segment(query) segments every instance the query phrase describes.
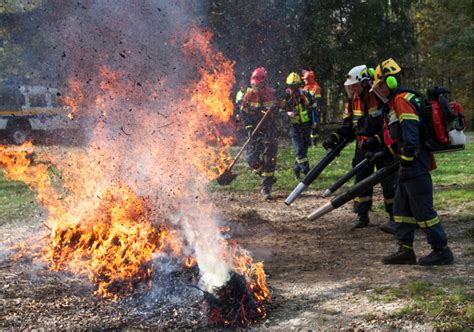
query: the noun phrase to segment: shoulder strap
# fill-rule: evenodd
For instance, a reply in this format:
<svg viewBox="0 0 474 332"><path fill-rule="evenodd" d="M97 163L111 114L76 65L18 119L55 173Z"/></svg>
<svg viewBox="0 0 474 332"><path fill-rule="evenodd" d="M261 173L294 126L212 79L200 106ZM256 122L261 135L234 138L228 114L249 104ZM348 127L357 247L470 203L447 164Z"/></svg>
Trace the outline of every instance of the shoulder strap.
<svg viewBox="0 0 474 332"><path fill-rule="evenodd" d="M417 97L422 98L424 97L423 94L415 90L406 88L402 88L397 91L399 93L406 92L414 94Z"/></svg>

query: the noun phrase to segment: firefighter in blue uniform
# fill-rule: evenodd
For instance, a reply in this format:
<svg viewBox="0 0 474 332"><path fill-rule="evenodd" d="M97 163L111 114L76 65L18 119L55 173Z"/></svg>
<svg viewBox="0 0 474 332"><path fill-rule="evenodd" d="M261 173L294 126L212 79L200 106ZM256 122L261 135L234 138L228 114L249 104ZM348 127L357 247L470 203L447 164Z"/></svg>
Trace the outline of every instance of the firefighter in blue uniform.
<svg viewBox="0 0 474 332"><path fill-rule="evenodd" d="M288 117L290 124L289 132L295 152L296 157L293 169L295 178L299 181L301 173L305 175L310 171L308 156L307 155L308 149L311 145L311 135L312 123L313 113L317 113L317 105L315 100L308 91L302 89L303 83L300 76L296 72L291 72L286 79L287 88L281 103L280 108Z"/></svg>
<svg viewBox="0 0 474 332"><path fill-rule="evenodd" d="M343 138L356 139L355 153L352 166L354 167L370 154L373 155L385 149L383 141L383 105L374 93L369 91L371 87L371 79L370 70L364 65L360 65L351 69L344 84L349 99L343 117L343 122L336 131L331 134L329 138L324 141L323 145L326 149L331 148L338 144ZM395 175L385 178L381 183L384 197L385 209L389 216L389 221L381 225L380 229L388 233L394 234L396 225L393 221L393 201L395 193ZM367 227L369 223L369 212L372 207L373 188L356 197L354 204L354 211L357 215L352 229ZM370 164L356 174L355 181L357 183L374 173L374 165ZM388 163L393 162L393 157L388 154L374 161L375 167L380 170Z"/></svg>
<svg viewBox="0 0 474 332"><path fill-rule="evenodd" d="M396 235L399 245L399 251L383 258L383 264L417 264L416 257L413 248L416 227L420 228L426 233L428 243L432 246L432 252L418 260L419 265L444 265L452 263L454 259L451 251L447 245L447 237L438 215L433 206L433 187L430 172L435 166L433 155L424 144L422 125L420 119L421 111L419 98L414 94L403 90L400 86L400 77L401 67L392 59L388 59L377 66L372 90L386 103L385 130L386 142L394 152L399 154L401 165L399 171L394 202L394 217L397 224Z"/></svg>

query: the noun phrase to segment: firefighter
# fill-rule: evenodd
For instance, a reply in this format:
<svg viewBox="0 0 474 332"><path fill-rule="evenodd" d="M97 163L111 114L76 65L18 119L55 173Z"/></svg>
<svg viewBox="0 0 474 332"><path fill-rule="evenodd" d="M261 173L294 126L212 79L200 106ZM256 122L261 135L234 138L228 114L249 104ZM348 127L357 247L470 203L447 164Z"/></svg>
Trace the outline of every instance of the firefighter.
<svg viewBox="0 0 474 332"><path fill-rule="evenodd" d="M238 91L236 92L234 104L234 114L235 120L236 122L240 122L240 112L244 95L246 91L252 89L244 82L246 82L243 78L239 83L238 87L239 87Z"/></svg>
<svg viewBox="0 0 474 332"><path fill-rule="evenodd" d="M247 82L242 79L239 84L239 88L235 96L234 107L234 112L232 118L233 122L237 125L241 123L241 110L243 98L246 91L252 89L245 83ZM237 126L236 132L236 136L239 141L244 140L247 134L245 129L241 126Z"/></svg>
<svg viewBox="0 0 474 332"><path fill-rule="evenodd" d="M317 105L316 111L312 112L312 116L311 120L312 124L311 133L311 137L312 145L316 146L319 139L319 127L321 118L321 111L323 103L321 93L321 89L318 83L315 79L315 75L314 71L302 70L302 78L305 84L303 89L309 92L315 101Z"/></svg>
<svg viewBox="0 0 474 332"><path fill-rule="evenodd" d="M385 128L386 142L394 152L399 154L401 165L399 170L394 203L394 217L397 224L396 235L399 245L399 249L396 253L383 257L383 264L416 264L416 258L413 248L413 244L416 228L420 227L426 234L428 243L432 246L432 252L418 260L419 265L444 265L452 263L454 259L451 251L447 245L447 237L438 215L433 206L433 188L430 172L435 166L433 155L424 144L422 125L420 121L421 110L420 101L416 95L403 89L400 85L400 77L401 67L392 59L388 59L376 67L374 84L372 89L387 106L385 113Z"/></svg>
<svg viewBox="0 0 474 332"><path fill-rule="evenodd" d="M336 131L331 134L329 138L324 141L323 145L326 149L331 148L338 144L343 138L356 139L355 154L352 163L353 167L367 157L385 149L383 138L383 113L381 109L383 105L374 93L369 91L371 87L371 70L364 65L360 65L351 69L347 75L344 85L348 96L348 100L343 117L343 122ZM388 233L394 234L396 226L393 220L393 201L395 193L395 176L391 176L384 179L381 183L383 192L385 209L389 216L389 221L380 226L380 229ZM352 228L355 229L369 226L369 212L372 206L373 187L355 198L354 209L357 216ZM392 161L393 157L389 154L384 154L383 157L377 159L356 174L355 180L356 184L374 173L374 164L378 170Z"/></svg>
<svg viewBox="0 0 474 332"><path fill-rule="evenodd" d="M299 180L302 173L306 175L310 170L308 157L307 155L308 149L311 144L312 113L317 112L317 106L315 101L309 92L302 89L302 81L300 76L296 72L291 72L286 79L286 84L287 88L284 97L280 106L281 110L287 115L290 123L289 133L295 150L296 157L293 169L295 178Z"/></svg>
<svg viewBox="0 0 474 332"><path fill-rule="evenodd" d="M276 159L278 146L276 126L277 114L271 114L266 119L259 131L250 142L246 151L247 161L249 165L261 178L261 194L265 200L271 199L271 189L276 180L274 173L276 166ZM267 84L267 73L264 67L259 67L253 71L250 81L251 87L245 93L242 100L241 109L240 113L242 122L249 135L250 135L263 116L270 111L275 113L276 103L275 92Z"/></svg>

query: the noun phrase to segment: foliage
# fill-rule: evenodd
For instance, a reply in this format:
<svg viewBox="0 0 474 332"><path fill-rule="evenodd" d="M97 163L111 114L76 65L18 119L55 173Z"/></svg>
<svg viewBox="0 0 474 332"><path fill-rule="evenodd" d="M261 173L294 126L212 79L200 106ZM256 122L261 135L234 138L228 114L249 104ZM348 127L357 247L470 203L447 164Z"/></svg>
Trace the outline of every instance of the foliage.
<svg viewBox="0 0 474 332"><path fill-rule="evenodd" d="M287 1L283 0L263 1L245 1L211 0L208 12L210 28L215 32L215 37L220 47L228 57L236 61L237 81L248 82L252 70L259 66L266 66L272 81L275 85L279 85L291 71L298 71L302 68L301 57L302 47L307 30L312 29L307 24L308 17L306 14L306 1L301 0Z"/></svg>
<svg viewBox="0 0 474 332"><path fill-rule="evenodd" d="M35 193L28 188L24 183L7 181L1 174L0 176L0 226L4 223L18 221L24 222L32 219L38 209L36 206L35 197Z"/></svg>
<svg viewBox="0 0 474 332"><path fill-rule="evenodd" d="M277 0L259 1L207 0L191 5L183 2L183 6L192 6L195 10L189 13L200 24L206 25L214 32L215 41L228 57L236 61L237 83L247 83L252 69L258 66L267 66L274 87L282 88L284 79L289 72L307 68L315 70L323 91L327 106L323 111L323 118L326 122L337 121L345 96L342 83L347 72L351 67L364 63L372 66L389 57L394 57L401 64L406 85L423 90L430 84L442 84L452 89L453 97L463 102L468 113L472 113L474 96L472 63L473 57L474 26L472 20L472 0L451 1L447 0L370 0L366 1L344 0L327 1L323 0ZM0 5L0 74L0 78L12 80L44 79L45 83L56 75L66 82L67 78L51 65L51 58L60 59L62 51L58 46L62 41L48 40L48 29L52 29L51 23L68 16L68 12L77 6L84 7L81 3L57 6L58 0L3 0ZM202 12L193 7L201 7Z"/></svg>
<svg viewBox="0 0 474 332"><path fill-rule="evenodd" d="M412 320L420 320L425 321L428 319L434 322L436 327L442 329L459 329L471 327L474 322L473 311L469 290L469 286L466 280L451 278L436 283L423 280L414 280L404 283L398 287L388 286L376 288L370 298L374 301L380 301L386 303L397 301L399 299L405 299L411 301L396 313L391 315L394 318L400 318Z"/></svg>
<svg viewBox="0 0 474 332"><path fill-rule="evenodd" d="M28 47L31 46L30 40L23 41L21 35L27 34L23 27L25 25L19 24L19 20L26 17L39 8L44 0L2 0L0 4L0 82L2 78L8 81L20 77L24 78L28 77L29 67L25 62L25 55L29 54Z"/></svg>
<svg viewBox="0 0 474 332"><path fill-rule="evenodd" d="M472 112L474 104L474 96L473 85L474 73L472 66L474 55L474 23L472 19L473 4L471 0L459 0L455 1L443 0L425 0L419 1L415 8L415 14L413 18L416 28L418 42L416 52L417 58L417 72L420 79L418 83L423 89L427 85L436 84L448 87L456 99L463 103L473 126Z"/></svg>
<svg viewBox="0 0 474 332"><path fill-rule="evenodd" d="M462 203L465 210L474 212L474 206L471 202L472 192L474 188L474 165L471 161L474 154L474 145L468 144L465 151L435 155L439 167L431 173L435 187L434 195L435 199L435 206L449 209ZM335 182L338 178L350 170L355 147L353 143L347 147L341 153L310 187L308 190L321 190L325 189ZM293 178L292 169L295 157L293 149L287 142L279 145L276 175L278 179L274 186L275 190L288 193L297 185L297 181ZM213 184L210 190L237 191L256 191L259 187L259 177L250 170L245 161L245 155L243 155L237 164L235 170L238 176L231 185L223 187ZM320 160L325 152L320 145L316 148L310 147L308 154L311 168ZM352 180L342 188L338 192L352 185Z"/></svg>
<svg viewBox="0 0 474 332"><path fill-rule="evenodd" d="M342 84L348 70L354 66L364 63L373 66L388 57L394 57L405 63L411 58L411 53L406 51L414 49L415 42L414 28L410 15L413 0L353 1L343 0L331 1L317 0L313 1L305 0L244 1L212 0L209 11L210 25L226 54L236 61L236 67L239 74L238 80L248 81L248 77L252 68L263 65L267 67L274 82L281 87L285 76L290 72L308 68L316 71L317 78L322 86L328 108L323 110L323 118L333 122L342 110L342 100L346 98ZM409 66L404 69L410 73L413 66Z"/></svg>

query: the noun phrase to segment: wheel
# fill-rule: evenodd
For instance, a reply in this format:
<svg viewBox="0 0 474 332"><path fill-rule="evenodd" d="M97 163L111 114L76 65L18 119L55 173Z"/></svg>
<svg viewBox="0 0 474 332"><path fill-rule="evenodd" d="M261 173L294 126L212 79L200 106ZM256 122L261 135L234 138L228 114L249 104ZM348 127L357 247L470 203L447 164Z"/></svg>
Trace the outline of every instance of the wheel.
<svg viewBox="0 0 474 332"><path fill-rule="evenodd" d="M13 121L9 121L7 125L7 129L9 141L16 145L20 145L24 143L31 138L32 129L30 124L28 120L15 120Z"/></svg>

